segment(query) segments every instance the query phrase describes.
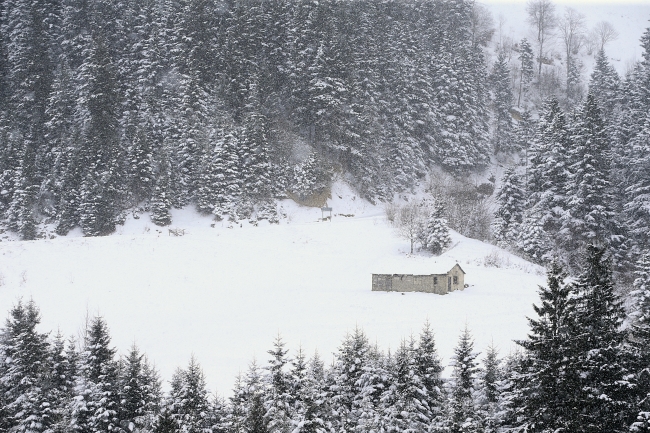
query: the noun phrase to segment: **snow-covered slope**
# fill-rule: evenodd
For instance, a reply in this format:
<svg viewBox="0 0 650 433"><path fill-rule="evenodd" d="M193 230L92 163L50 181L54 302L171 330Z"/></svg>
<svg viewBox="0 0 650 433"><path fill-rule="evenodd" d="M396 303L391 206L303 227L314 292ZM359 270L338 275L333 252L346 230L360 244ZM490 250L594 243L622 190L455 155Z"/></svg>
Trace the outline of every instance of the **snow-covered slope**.
<svg viewBox="0 0 650 433"><path fill-rule="evenodd" d="M0 314L5 314L18 297L33 298L42 310L42 330L60 330L65 334L76 334L82 328L85 314L101 314L108 322L115 346L124 354L134 341L156 364L166 380L194 354L204 368L211 389L228 395L238 372L243 371L254 357L264 365L273 339L279 332L293 351L300 345L310 354L316 349L328 363L346 332L358 326L383 348L396 348L402 338L418 333L427 318L435 329L440 352L447 364L460 331L466 324L471 328L480 351L493 342L505 356L512 347L512 339L525 337L527 329L526 315L531 315L538 284L544 284L543 269L488 245L453 233L453 246L439 258L424 254L408 255L409 243L397 237L383 216L383 209L357 199L343 184L336 184L330 204L334 214L332 222L318 222L322 211L286 201L282 204L289 218L276 225L244 223L231 228L187 209L174 212L174 227L185 228L185 236L174 236L150 223L147 216L129 221L113 236L97 238L67 237L27 242L0 242ZM371 273L426 273L445 272L457 262L464 268L469 289L444 296L420 293L371 293ZM501 261L501 268L484 266L486 255Z"/></svg>

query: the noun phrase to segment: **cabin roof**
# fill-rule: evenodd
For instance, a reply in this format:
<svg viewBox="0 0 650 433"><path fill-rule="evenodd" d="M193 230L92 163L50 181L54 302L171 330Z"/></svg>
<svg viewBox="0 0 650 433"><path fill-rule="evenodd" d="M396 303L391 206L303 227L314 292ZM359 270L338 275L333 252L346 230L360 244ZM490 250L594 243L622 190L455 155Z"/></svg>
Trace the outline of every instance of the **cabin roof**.
<svg viewBox="0 0 650 433"><path fill-rule="evenodd" d="M450 273L454 268L454 267L458 267L463 274L467 274L466 273L458 263L457 263L450 269Z"/></svg>

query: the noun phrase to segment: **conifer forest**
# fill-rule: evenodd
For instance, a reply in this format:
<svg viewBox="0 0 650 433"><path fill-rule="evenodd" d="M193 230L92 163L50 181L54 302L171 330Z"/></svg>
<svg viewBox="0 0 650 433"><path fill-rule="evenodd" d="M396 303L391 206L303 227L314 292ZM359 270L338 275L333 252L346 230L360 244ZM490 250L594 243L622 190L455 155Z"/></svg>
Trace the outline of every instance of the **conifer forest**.
<svg viewBox="0 0 650 433"><path fill-rule="evenodd" d="M17 300L0 330L0 433L429 433L552 432L589 433L650 432L650 25L636 44L641 57L620 74L607 54L607 44L617 37L614 29L602 22L588 37L581 14L546 0L529 0L526 9L534 38L495 42L495 22L486 6L467 0L0 0L0 227L26 241L47 238L45 226L61 237L79 228L85 237L108 236L131 214L148 214L156 227L172 225L172 209L190 206L218 221L267 221L273 225L286 217L277 203L288 197L300 202L327 192L334 179L344 179L364 201L386 204L386 217L411 244L436 257L452 245L449 230L493 244L546 268L546 280L517 351L506 355L492 347L475 349L470 328L460 333L447 375L428 322L393 351L381 349L360 328L344 336L330 366L318 355L289 351L279 334L264 359L250 362L227 397L210 394L198 359L178 369L168 384L136 344L122 357L112 344L108 324L101 316L89 317L82 333L75 337L39 331L41 313L35 301ZM392 201L425 190L426 197L399 208ZM593 56L593 70L586 71L581 56ZM489 175L499 166L500 178Z"/></svg>

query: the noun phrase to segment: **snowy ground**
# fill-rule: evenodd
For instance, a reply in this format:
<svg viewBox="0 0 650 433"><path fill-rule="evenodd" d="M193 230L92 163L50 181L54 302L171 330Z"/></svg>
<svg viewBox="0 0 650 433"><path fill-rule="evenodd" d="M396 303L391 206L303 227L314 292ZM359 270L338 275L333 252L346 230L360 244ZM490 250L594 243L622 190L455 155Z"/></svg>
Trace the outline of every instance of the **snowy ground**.
<svg viewBox="0 0 650 433"><path fill-rule="evenodd" d="M254 356L262 365L278 331L293 351L300 345L311 355L316 348L328 363L346 332L358 326L383 348L396 348L402 338L418 333L427 318L435 329L440 352L447 365L459 333L466 324L470 327L482 352L492 341L505 356L512 348L512 339L525 337L527 329L526 315L531 315L538 284L544 284L543 270L492 246L454 234L452 247L440 257L408 254L408 242L397 237L384 218L382 209L355 198L344 185L336 184L331 202L335 216L331 222L318 222L322 211L286 201L283 205L289 217L279 225L260 224L258 228L248 223L232 228L199 215L188 209L174 212L174 226L186 229L186 235L175 237L151 224L147 216L129 221L112 236L97 238L68 237L26 242L0 242L0 313L4 315L19 297L33 298L42 310L42 330L59 330L68 335L79 333L86 313L104 315L111 330L114 345L124 354L134 341L154 361L167 381L176 367L185 365L194 353L204 369L211 389L228 396L237 372L244 371ZM444 296L420 293L371 293L371 273L444 273L457 262L464 268L469 289ZM484 266L484 257L496 253L502 261L502 268Z"/></svg>

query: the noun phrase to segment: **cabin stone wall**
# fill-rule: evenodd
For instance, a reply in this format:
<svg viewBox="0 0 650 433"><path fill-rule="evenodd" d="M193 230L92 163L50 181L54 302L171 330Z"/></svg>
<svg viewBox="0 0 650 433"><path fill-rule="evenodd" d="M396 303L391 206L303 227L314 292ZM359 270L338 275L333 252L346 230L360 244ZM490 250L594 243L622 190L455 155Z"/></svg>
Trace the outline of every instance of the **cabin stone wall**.
<svg viewBox="0 0 650 433"><path fill-rule="evenodd" d="M372 274L372 291L405 292L417 292L434 293L443 295L451 291L460 290L464 290L464 273L457 264L446 274L415 275L411 274Z"/></svg>

